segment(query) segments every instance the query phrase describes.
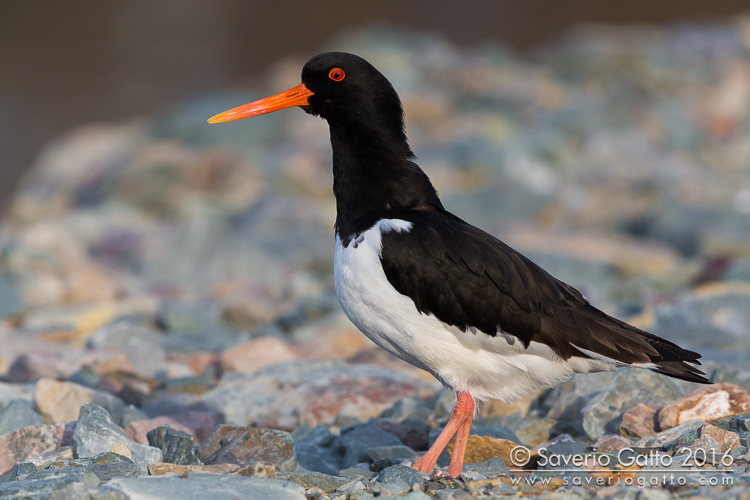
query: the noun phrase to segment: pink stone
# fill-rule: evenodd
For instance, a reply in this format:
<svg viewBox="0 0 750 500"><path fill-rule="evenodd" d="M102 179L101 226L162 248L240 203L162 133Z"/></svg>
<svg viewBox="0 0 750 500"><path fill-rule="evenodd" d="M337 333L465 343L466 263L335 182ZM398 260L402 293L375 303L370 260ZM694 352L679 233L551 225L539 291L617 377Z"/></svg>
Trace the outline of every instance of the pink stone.
<svg viewBox="0 0 750 500"><path fill-rule="evenodd" d="M66 428L66 424L59 423L54 425L44 424L22 428L10 433L0 436L0 475L12 469L15 464L36 456L51 453L63 447Z"/></svg>
<svg viewBox="0 0 750 500"><path fill-rule="evenodd" d="M299 357L292 346L281 340L274 337L260 337L250 341L233 347L223 352L221 356L221 360L222 366L225 371L229 371L243 373L253 373L266 366L282 362L295 360Z"/></svg>
<svg viewBox="0 0 750 500"><path fill-rule="evenodd" d="M666 404L659 412L658 417L661 430L669 429L689 420L700 419L709 422L716 422L730 416L750 413L750 393L742 387L729 383L706 385L681 398Z"/></svg>

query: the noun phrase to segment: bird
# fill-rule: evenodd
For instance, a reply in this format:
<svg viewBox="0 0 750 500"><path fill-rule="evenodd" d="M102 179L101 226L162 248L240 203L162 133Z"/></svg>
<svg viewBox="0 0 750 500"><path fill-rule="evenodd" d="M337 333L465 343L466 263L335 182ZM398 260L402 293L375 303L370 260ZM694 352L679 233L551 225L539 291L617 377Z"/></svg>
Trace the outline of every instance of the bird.
<svg viewBox="0 0 750 500"><path fill-rule="evenodd" d="M711 383L699 368L701 355L613 317L596 308L576 288L557 279L509 245L446 210L427 174L419 167L407 139L401 99L388 79L370 63L355 54L329 51L315 56L303 66L300 85L281 93L222 112L209 119L209 123L222 123L295 107L328 121L332 151L333 189L336 205L334 266L334 285L341 307L353 324L377 345L414 366L428 372L457 395L449 420L429 450L415 460L412 467L421 473L432 473L444 448L456 436L447 473L456 478L462 472L465 450L478 401L497 399L508 402L562 382L574 373L609 371L625 366L644 368L679 379L699 383Z"/></svg>

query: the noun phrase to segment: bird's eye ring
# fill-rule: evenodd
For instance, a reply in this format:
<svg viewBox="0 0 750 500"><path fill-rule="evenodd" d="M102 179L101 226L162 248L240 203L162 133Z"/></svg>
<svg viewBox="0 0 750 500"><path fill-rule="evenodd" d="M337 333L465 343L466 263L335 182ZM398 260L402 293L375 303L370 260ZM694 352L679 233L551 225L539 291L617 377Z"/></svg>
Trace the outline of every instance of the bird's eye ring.
<svg viewBox="0 0 750 500"><path fill-rule="evenodd" d="M331 80L335 81L339 81L343 80L345 76L345 72L342 69L338 68L334 68L330 70L329 75L328 75Z"/></svg>

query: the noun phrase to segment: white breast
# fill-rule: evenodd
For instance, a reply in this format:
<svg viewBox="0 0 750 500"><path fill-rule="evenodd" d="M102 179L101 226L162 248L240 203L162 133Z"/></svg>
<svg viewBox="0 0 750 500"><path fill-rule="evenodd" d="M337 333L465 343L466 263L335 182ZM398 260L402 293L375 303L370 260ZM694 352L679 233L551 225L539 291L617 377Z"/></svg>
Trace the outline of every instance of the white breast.
<svg viewBox="0 0 750 500"><path fill-rule="evenodd" d="M586 372L615 369L617 365L601 360L588 360L581 358L561 359L546 345L534 342L526 350L520 342L509 343L502 335L492 337L473 329L466 332L442 322L432 315L420 313L410 298L397 292L388 281L381 265L382 235L390 231L409 232L413 225L409 222L396 219L383 219L344 246L337 234L336 240L334 274L336 292L340 303L348 318L369 338L379 346L413 365L429 372L446 385L458 390L467 390L478 399L496 398L508 401L532 392L541 386L553 385L575 372Z"/></svg>

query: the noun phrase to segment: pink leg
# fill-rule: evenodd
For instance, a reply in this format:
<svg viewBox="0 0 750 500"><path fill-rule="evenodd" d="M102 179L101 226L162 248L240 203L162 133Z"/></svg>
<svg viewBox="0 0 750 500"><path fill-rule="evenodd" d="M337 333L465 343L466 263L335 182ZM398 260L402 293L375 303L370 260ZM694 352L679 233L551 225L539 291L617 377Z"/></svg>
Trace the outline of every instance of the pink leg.
<svg viewBox="0 0 750 500"><path fill-rule="evenodd" d="M458 436L455 444L450 466L449 473L455 477L462 471L463 460L466 443L473 418L474 408L474 401L468 392L458 392L456 404L453 410L452 415L442 432L429 450L415 461L412 467L422 473L432 473L439 456L453 436L458 430Z"/></svg>

